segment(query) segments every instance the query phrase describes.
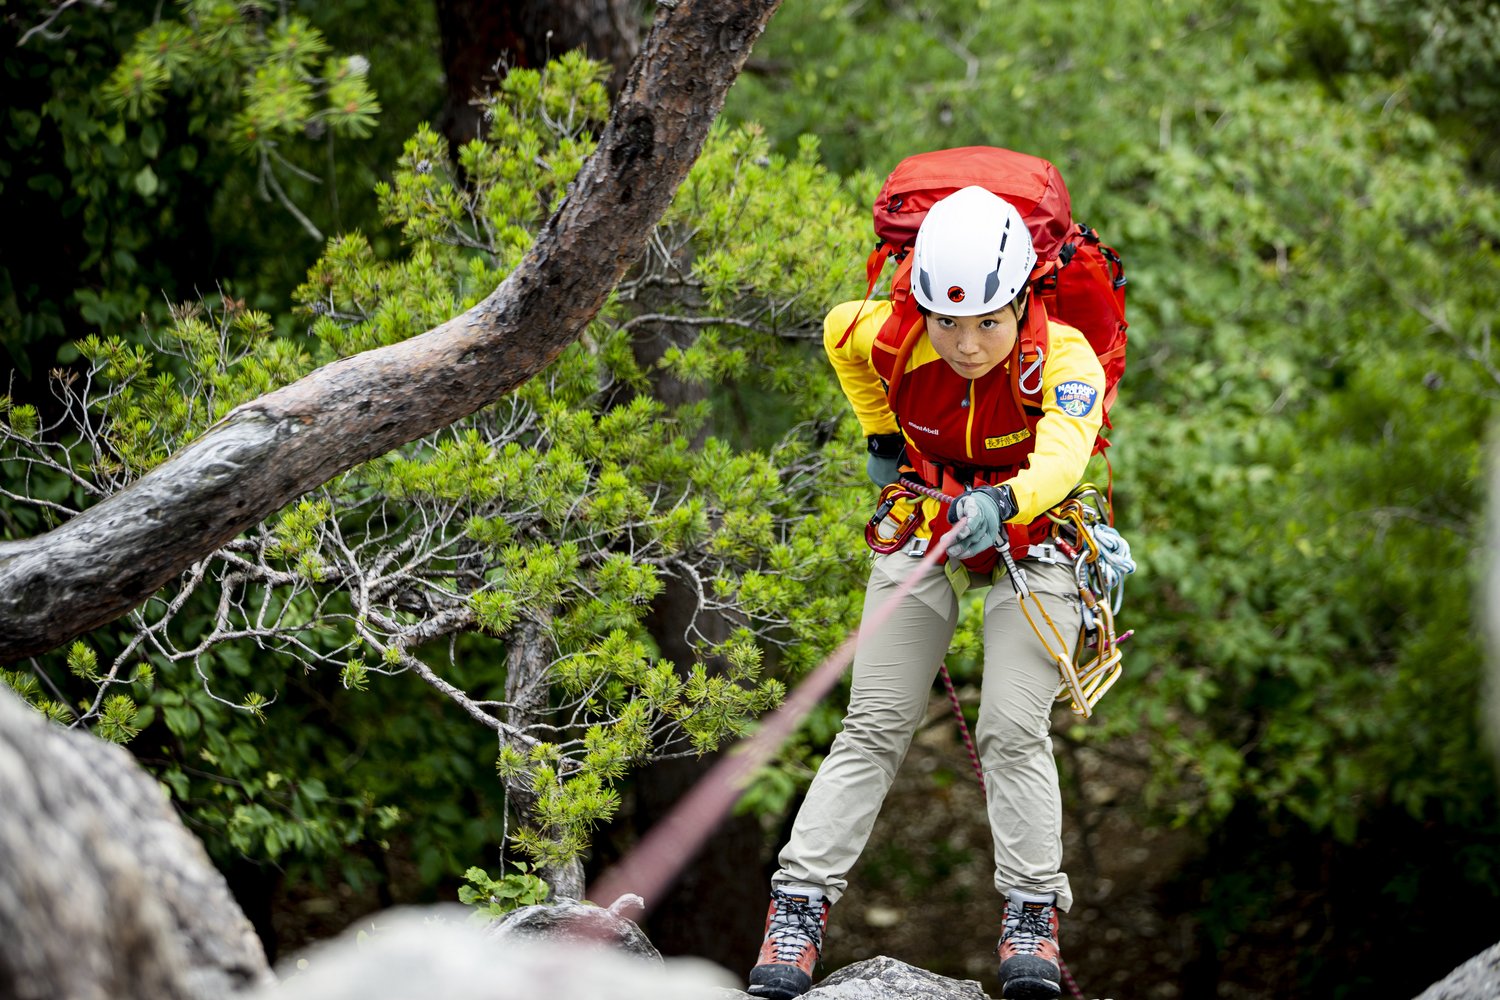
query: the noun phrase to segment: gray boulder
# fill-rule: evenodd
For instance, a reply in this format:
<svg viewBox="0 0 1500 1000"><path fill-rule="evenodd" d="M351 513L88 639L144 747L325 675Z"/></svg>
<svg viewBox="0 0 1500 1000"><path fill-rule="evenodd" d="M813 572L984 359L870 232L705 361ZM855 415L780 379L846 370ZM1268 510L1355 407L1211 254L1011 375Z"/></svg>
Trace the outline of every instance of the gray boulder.
<svg viewBox="0 0 1500 1000"><path fill-rule="evenodd" d="M522 929L502 936L469 920L469 911L456 905L392 910L377 915L372 927L348 930L338 938L307 950L281 968L282 984L238 1000L709 1000L726 992L733 979L724 970L698 959L641 960L642 956L622 953L606 942L575 932L595 924L572 924L566 937L554 938ZM522 919L535 928L536 913ZM606 910L590 907L595 913L610 916Z"/></svg>
<svg viewBox="0 0 1500 1000"><path fill-rule="evenodd" d="M555 903L523 907L508 914L491 928L491 935L497 940L511 942L543 940L612 948L620 953L659 964L663 960L661 955L637 924L616 912L615 908L606 909L563 898Z"/></svg>
<svg viewBox="0 0 1500 1000"><path fill-rule="evenodd" d="M184 827L162 789L122 748L51 724L0 684L0 950L0 996L20 1000L217 1000L240 988L270 980L270 972L261 944L198 840Z"/></svg>
<svg viewBox="0 0 1500 1000"><path fill-rule="evenodd" d="M923 1000L988 1000L987 994L976 981L950 979L885 956L880 956L841 969L827 977L806 995L807 1000Z"/></svg>
<svg viewBox="0 0 1500 1000"><path fill-rule="evenodd" d="M1425 990L1416 1000L1492 1000L1500 995L1500 944L1497 944L1464 963L1442 980Z"/></svg>
<svg viewBox="0 0 1500 1000"><path fill-rule="evenodd" d="M978 982L946 978L883 955L848 966L829 975L803 996L805 1000L990 1000ZM720 1000L751 996L739 989L725 989L718 992Z"/></svg>

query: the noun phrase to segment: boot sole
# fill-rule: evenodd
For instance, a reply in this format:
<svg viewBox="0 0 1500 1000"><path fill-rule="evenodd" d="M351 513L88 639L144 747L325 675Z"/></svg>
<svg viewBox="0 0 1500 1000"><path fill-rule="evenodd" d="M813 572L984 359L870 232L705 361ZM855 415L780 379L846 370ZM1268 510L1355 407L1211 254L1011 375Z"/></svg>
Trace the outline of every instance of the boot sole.
<svg viewBox="0 0 1500 1000"><path fill-rule="evenodd" d="M746 992L751 996L768 1000L797 1000L807 989L800 990L788 986L763 984L749 986Z"/></svg>
<svg viewBox="0 0 1500 1000"><path fill-rule="evenodd" d="M751 973L751 982L746 990L751 996L765 1000L795 1000L811 988L811 977L794 966L757 966Z"/></svg>
<svg viewBox="0 0 1500 1000"><path fill-rule="evenodd" d="M1046 979L1026 977L1016 977L1004 983L1001 992L1002 1000L1056 1000L1061 994L1060 983Z"/></svg>

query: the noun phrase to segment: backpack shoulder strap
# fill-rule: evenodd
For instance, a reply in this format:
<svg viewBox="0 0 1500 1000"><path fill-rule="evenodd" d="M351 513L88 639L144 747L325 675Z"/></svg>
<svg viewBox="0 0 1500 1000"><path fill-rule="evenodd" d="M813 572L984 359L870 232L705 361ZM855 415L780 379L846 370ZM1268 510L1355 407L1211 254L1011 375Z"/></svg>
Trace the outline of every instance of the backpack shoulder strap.
<svg viewBox="0 0 1500 1000"><path fill-rule="evenodd" d="M912 352L924 328L921 314L913 304L907 308L894 308L875 338L871 353L871 363L887 388L887 402L892 412L896 412L895 401L898 388L906 370Z"/></svg>
<svg viewBox="0 0 1500 1000"><path fill-rule="evenodd" d="M1011 383L1015 401L1022 411L1032 416L1039 415L1042 405L1042 394L1045 363L1050 351L1049 316L1039 297L1034 296L1028 313L1026 325L1021 329L1018 339L1017 365Z"/></svg>

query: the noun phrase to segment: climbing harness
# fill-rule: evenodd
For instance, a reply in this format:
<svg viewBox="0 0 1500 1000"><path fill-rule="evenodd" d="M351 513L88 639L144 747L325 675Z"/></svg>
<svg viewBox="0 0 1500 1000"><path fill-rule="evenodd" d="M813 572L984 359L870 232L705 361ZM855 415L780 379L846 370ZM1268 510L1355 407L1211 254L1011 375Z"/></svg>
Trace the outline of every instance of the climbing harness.
<svg viewBox="0 0 1500 1000"><path fill-rule="evenodd" d="M1119 646L1134 633L1117 634L1114 620L1121 603L1124 578L1136 569L1126 542L1110 524L1108 501L1096 486L1087 482L1075 488L1066 499L1046 513L1053 525L1045 541L1029 546L1028 555L1042 562L1072 564L1082 610L1081 634L1072 640L1064 637L1037 594L1030 591L1024 571L1016 564L1004 532L997 548L1026 619L1061 675L1056 700L1069 700L1072 713L1089 719L1099 700L1121 676L1123 659ZM920 494L949 504L957 498L905 477L897 484L905 494ZM899 544L885 551L895 551Z"/></svg>

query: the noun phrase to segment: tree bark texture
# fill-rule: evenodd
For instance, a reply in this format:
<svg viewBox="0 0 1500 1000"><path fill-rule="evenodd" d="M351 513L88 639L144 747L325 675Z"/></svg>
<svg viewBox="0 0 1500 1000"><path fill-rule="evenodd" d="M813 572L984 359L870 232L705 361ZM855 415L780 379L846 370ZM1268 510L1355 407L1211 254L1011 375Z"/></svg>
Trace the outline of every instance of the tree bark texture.
<svg viewBox="0 0 1500 1000"><path fill-rule="evenodd" d="M452 423L491 403L544 369L584 329L628 267L638 259L653 228L698 154L727 91L780 0L681 0L662 9L588 163L522 263L495 291L467 312L416 338L331 363L297 382L237 408L200 438L125 490L41 537L0 544L0 664L53 648L124 614L191 565L288 503L351 467Z"/></svg>
<svg viewBox="0 0 1500 1000"><path fill-rule="evenodd" d="M503 719L508 725L527 733L547 719L551 692L548 670L553 647L550 641L550 613L543 621L525 619L507 637L508 648L506 674L505 698L508 706ZM581 900L585 886L583 860L574 858L564 863L537 866L534 873L548 883L553 899ZM537 828L538 832L555 840L557 834L544 825L536 815L538 794L531 786L529 777L523 775L504 779L511 806L521 823Z"/></svg>
<svg viewBox="0 0 1500 1000"><path fill-rule="evenodd" d="M541 68L550 59L576 48L614 67L609 84L611 93L618 93L639 50L640 3L629 0L435 0L447 94L439 125L452 150L481 135L481 115L473 102L495 90L509 68Z"/></svg>
<svg viewBox="0 0 1500 1000"><path fill-rule="evenodd" d="M53 726L0 685L0 948L0 996L20 1000L193 1000L226 997L236 990L272 982L262 945L198 841L186 830L158 784L143 772L123 748Z"/></svg>

